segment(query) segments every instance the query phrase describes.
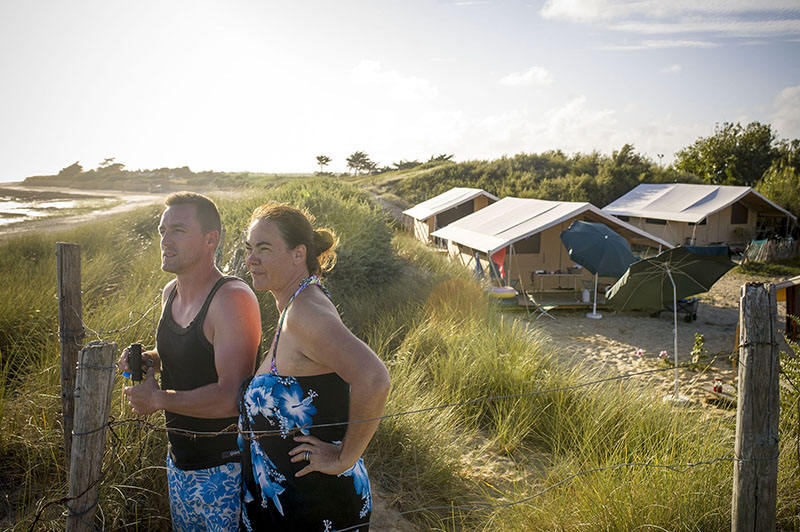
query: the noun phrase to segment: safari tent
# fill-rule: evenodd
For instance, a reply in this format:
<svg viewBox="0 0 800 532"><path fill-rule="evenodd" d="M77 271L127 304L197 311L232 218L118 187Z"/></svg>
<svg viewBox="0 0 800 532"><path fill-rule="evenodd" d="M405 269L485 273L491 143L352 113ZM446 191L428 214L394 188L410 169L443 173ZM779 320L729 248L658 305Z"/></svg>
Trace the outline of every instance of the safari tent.
<svg viewBox="0 0 800 532"><path fill-rule="evenodd" d="M590 273L575 267L561 241L560 234L575 220L603 223L624 237L637 253L651 248L653 253L673 247L670 243L620 220L585 202L566 202L506 197L481 210L450 224L444 228L433 232L432 236L446 240L449 255L469 267L476 267L476 260L484 271L491 271L490 259L499 265L508 283L518 284L518 288L535 291L570 290L580 291L584 286L581 281L593 279ZM611 279L601 279L601 283L611 283Z"/></svg>
<svg viewBox="0 0 800 532"><path fill-rule="evenodd" d="M413 231L416 238L427 243L431 242L431 233L446 226L451 223L475 212L498 200L496 196L480 189L457 187L425 201L403 212L405 226Z"/></svg>
<svg viewBox="0 0 800 532"><path fill-rule="evenodd" d="M750 187L671 183L673 184L642 184L605 207L603 211L676 245L683 244L705 245L726 244L734 248L744 248L749 241L761 237L764 225L777 226L786 225L785 231L798 220L792 214L764 197Z"/></svg>

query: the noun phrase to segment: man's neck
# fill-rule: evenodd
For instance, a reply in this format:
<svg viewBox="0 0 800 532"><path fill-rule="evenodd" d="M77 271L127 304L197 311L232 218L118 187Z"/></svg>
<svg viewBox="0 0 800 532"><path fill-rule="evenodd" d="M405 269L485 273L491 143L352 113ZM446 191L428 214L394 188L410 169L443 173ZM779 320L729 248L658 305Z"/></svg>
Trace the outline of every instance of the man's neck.
<svg viewBox="0 0 800 532"><path fill-rule="evenodd" d="M176 275L176 281L177 295L182 300L187 302L192 301L197 298L205 298L210 288L218 279L222 277L222 274L212 262L208 265L198 266L189 270Z"/></svg>

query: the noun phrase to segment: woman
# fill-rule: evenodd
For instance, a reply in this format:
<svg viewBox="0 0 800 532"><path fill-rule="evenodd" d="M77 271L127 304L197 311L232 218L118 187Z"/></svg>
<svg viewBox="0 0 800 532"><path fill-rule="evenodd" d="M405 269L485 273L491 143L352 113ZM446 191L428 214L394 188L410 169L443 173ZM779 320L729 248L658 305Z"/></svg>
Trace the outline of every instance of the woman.
<svg viewBox="0 0 800 532"><path fill-rule="evenodd" d="M349 528L363 532L368 530L371 507L369 481L361 456L377 427L389 390L389 372L372 350L345 327L318 276L334 266L336 238L329 230L313 230L308 218L300 211L287 205L271 203L257 208L251 218L246 241L247 263L256 290L268 290L273 294L280 316L270 352L252 379L243 383L240 401L240 445L243 456L243 500L240 530L329 531Z"/></svg>

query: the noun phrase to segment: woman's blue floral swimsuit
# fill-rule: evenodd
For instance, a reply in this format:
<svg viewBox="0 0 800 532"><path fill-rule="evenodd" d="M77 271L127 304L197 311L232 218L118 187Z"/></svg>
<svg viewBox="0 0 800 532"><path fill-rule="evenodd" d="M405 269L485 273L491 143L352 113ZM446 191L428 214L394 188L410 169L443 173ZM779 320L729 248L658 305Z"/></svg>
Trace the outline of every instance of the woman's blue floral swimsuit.
<svg viewBox="0 0 800 532"><path fill-rule="evenodd" d="M314 472L299 478L294 475L308 463L304 461L292 464L288 452L299 444L292 439L295 432L310 434L326 442L340 442L345 434L349 417L349 385L335 373L314 376L296 377L279 375L274 363L280 331L286 311L293 300L303 289L312 284L322 287L315 276L304 281L286 306L279 321L272 353L273 357L271 371L243 382L240 403L239 429L245 433L266 431L270 433L254 439L238 438L242 453L243 479L241 531L278 530L282 531L329 532L351 527L360 532L368 532L372 500L367 472L361 458L352 468L337 476Z"/></svg>

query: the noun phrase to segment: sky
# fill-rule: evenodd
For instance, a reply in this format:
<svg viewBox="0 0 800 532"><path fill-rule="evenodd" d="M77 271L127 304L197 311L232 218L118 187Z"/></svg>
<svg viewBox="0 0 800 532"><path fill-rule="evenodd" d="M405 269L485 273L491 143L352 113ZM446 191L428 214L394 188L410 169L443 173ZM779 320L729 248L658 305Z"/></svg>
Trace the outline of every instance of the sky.
<svg viewBox="0 0 800 532"><path fill-rule="evenodd" d="M714 132L715 125L729 122L770 124L778 138L800 138L800 0L292 0L71 0L67 3L36 0L0 0L0 181L18 181L30 175L52 174L77 161L89 170L111 156L131 170L186 166L196 171L315 172L318 154L332 158L326 171L346 171L346 157L361 150L380 166L444 154L463 161L548 151L611 153L627 143L656 162L672 163L675 152Z"/></svg>

